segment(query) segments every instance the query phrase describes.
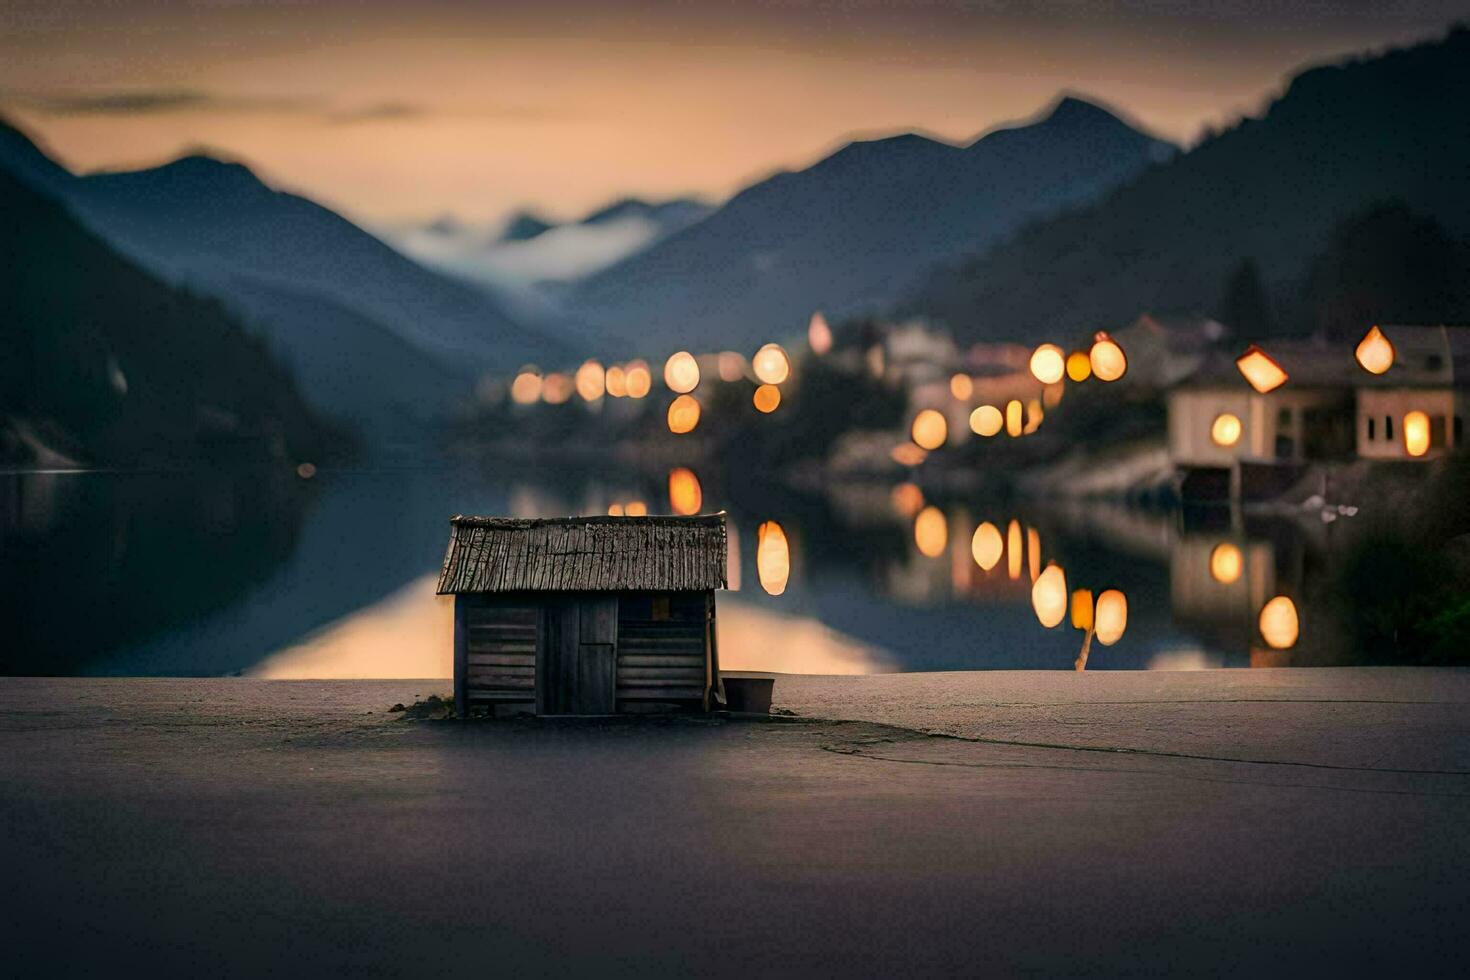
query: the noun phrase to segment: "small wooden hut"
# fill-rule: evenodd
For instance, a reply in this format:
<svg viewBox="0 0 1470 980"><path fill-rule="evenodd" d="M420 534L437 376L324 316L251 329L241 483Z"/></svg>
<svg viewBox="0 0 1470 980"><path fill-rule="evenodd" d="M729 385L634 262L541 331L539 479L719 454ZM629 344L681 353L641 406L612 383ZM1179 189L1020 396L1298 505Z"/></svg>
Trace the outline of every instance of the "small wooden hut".
<svg viewBox="0 0 1470 980"><path fill-rule="evenodd" d="M451 520L452 530L437 592L454 595L454 693L457 713L463 716L474 706L487 705L495 712L534 710L538 714L592 715L680 706L706 710L723 701L717 657L715 590L725 587L727 543L724 516L692 517L585 517L535 520L457 516Z"/></svg>

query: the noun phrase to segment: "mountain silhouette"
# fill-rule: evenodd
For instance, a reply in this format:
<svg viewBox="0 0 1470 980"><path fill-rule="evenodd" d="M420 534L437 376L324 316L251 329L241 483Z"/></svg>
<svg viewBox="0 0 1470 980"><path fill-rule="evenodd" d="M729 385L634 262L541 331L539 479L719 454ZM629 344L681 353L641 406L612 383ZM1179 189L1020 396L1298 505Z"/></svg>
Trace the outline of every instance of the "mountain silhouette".
<svg viewBox="0 0 1470 980"><path fill-rule="evenodd" d="M169 281L218 298L282 352L314 403L355 423L371 441L403 435L405 424L438 416L471 390L473 379L484 370L508 371L530 359L567 355L565 344L513 322L486 291L419 265L334 212L307 199L268 187L247 166L198 152L146 170L76 176L57 165L19 131L0 122L0 168L60 197L81 221L127 255Z"/></svg>
<svg viewBox="0 0 1470 980"><path fill-rule="evenodd" d="M52 454L80 462L119 462L136 465L198 458L316 460L348 449L342 438L315 416L290 378L269 352L218 304L166 284L121 255L78 222L59 201L4 171L0 175L0 304L0 315L7 327L0 335L0 456L21 461L45 460Z"/></svg>
<svg viewBox="0 0 1470 980"><path fill-rule="evenodd" d="M1288 298L1342 221L1381 201L1395 201L1414 212L1433 216L1453 238L1470 235L1470 127L1464 123L1464 106L1470 103L1470 31L1460 27L1438 41L1300 72L1260 118L1250 118L1121 187L1096 204L1036 222L1008 240L933 275L900 306L902 312L926 314L950 326L960 338L1059 339L1129 322L1141 311L1213 311L1233 274L1249 260L1270 292Z"/></svg>
<svg viewBox="0 0 1470 980"><path fill-rule="evenodd" d="M778 173L745 189L708 217L582 282L569 296L569 325L592 336L634 338L650 354L677 346L752 345L800 332L815 308L837 316L888 306L934 264L979 249L1035 217L1092 199L1172 152L1171 146L1136 130L1106 110L1075 97L1065 97L1037 122L991 132L962 147L915 134L851 143L804 171Z"/></svg>
<svg viewBox="0 0 1470 980"><path fill-rule="evenodd" d="M531 240L554 227L555 223L547 220L529 211L520 211L511 216L497 240L501 242L515 242Z"/></svg>

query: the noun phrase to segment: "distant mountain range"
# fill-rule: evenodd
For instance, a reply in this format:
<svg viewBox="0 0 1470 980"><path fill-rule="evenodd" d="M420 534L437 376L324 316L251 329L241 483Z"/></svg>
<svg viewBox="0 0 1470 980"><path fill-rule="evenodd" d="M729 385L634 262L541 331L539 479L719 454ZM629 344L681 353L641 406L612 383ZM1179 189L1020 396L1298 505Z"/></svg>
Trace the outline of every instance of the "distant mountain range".
<svg viewBox="0 0 1470 980"><path fill-rule="evenodd" d="M931 276L901 307L904 312L926 314L949 325L960 338L1057 339L1131 321L1141 310L1216 312L1230 272L1250 259L1279 304L1289 304L1338 227L1387 200L1433 219L1454 238L1470 235L1470 136L1465 107L1470 104L1470 30L1458 28L1439 41L1299 73L1260 119L1247 119L1161 167L1149 170L1094 204L1032 224L1016 236Z"/></svg>
<svg viewBox="0 0 1470 980"><path fill-rule="evenodd" d="M516 323L487 291L419 265L335 213L307 199L267 187L245 166L202 155L189 155L159 167L132 172L76 176L52 161L25 134L0 122L0 168L62 199L87 226L162 278L218 298L269 341L291 366L312 402L357 424L371 439L393 438L444 412L484 370L509 371L529 359L574 357L567 345Z"/></svg>
<svg viewBox="0 0 1470 980"><path fill-rule="evenodd" d="M1094 199L1175 152L1172 146L1134 128L1100 106L1067 96L1035 123L993 131L962 147L913 134L849 144L805 171L779 174L750 186L705 219L577 283L567 298L566 314L569 330L605 341L617 337L651 354L685 345L753 347L764 341L801 332L814 309L835 317L887 308L936 264L976 251L1014 231L1025 221Z"/></svg>
<svg viewBox="0 0 1470 980"><path fill-rule="evenodd" d="M651 247L708 216L714 207L692 197L653 202L631 197L621 199L574 220L558 222L529 209L515 212L499 225L473 226L448 216L426 224L380 228L383 238L405 253L430 266L508 293L528 317L545 317L552 310L559 287L591 275L628 256Z"/></svg>
<svg viewBox="0 0 1470 980"><path fill-rule="evenodd" d="M207 457L283 460L290 463L340 454L349 448L340 435L317 418L290 378L266 349L217 303L166 284L114 250L76 220L62 203L10 174L0 173L0 324L0 459L45 464L116 462L137 465Z"/></svg>

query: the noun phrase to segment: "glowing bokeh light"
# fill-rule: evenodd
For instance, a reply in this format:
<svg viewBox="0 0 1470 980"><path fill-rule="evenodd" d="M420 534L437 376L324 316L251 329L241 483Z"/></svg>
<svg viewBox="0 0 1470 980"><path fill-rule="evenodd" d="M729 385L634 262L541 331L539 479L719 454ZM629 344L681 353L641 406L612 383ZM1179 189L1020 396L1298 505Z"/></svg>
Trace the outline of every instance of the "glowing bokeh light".
<svg viewBox="0 0 1470 980"><path fill-rule="evenodd" d="M779 344L769 343L760 348L753 357L751 363L752 370L758 380L765 384L778 385L786 381L790 373L790 361L784 349Z"/></svg>
<svg viewBox="0 0 1470 980"><path fill-rule="evenodd" d="M1001 411L993 405L985 404L976 408L970 415L970 426L973 432L984 437L991 437L999 433L1004 425L1004 417Z"/></svg>
<svg viewBox="0 0 1470 980"><path fill-rule="evenodd" d="M1092 371L1090 358L1087 352L1075 351L1068 355L1066 366L1067 377L1074 382L1079 383L1089 379Z"/></svg>
<svg viewBox="0 0 1470 980"><path fill-rule="evenodd" d="M696 428L700 420L701 410L700 403L689 394L681 394L670 404L667 415L667 424L670 431L675 434L687 434Z"/></svg>
<svg viewBox="0 0 1470 980"><path fill-rule="evenodd" d="M778 596L784 593L788 583L790 568L789 544L781 525L773 520L761 524L758 529L757 560L758 576L763 589L772 596Z"/></svg>
<svg viewBox="0 0 1470 980"><path fill-rule="evenodd" d="M1005 410L1005 422L1007 434L1012 437L1020 437L1024 432L1023 417L1023 407L1021 401L1013 399L1007 403Z"/></svg>
<svg viewBox="0 0 1470 980"><path fill-rule="evenodd" d="M1022 531L1019 522L1015 520L1011 520L1008 525L1006 539L1007 573L1010 580L1019 580L1022 572L1023 556Z"/></svg>
<svg viewBox="0 0 1470 980"><path fill-rule="evenodd" d="M1045 416L1042 404L1039 399L1033 398L1028 401L1026 407L1026 422L1023 430L1023 434L1031 434L1038 430Z"/></svg>
<svg viewBox="0 0 1470 980"><path fill-rule="evenodd" d="M1402 428L1406 453L1413 457L1423 457L1431 448L1431 437L1430 420L1426 412L1415 410L1407 413L1403 419Z"/></svg>
<svg viewBox="0 0 1470 980"><path fill-rule="evenodd" d="M684 394L691 392L698 386L700 379L700 372L697 360L687 351L679 351L668 358L664 367L664 380L667 387L674 392Z"/></svg>
<svg viewBox="0 0 1470 980"><path fill-rule="evenodd" d="M777 386L770 384L762 384L755 389L752 398L754 406L759 412L766 414L774 412L779 406L781 402L781 395L780 390Z"/></svg>
<svg viewBox="0 0 1470 980"><path fill-rule="evenodd" d="M1032 605L1039 622L1047 629L1053 628L1060 624L1066 616L1068 604L1068 594L1065 575L1061 567L1053 563L1048 565L1034 580L1032 591Z"/></svg>
<svg viewBox="0 0 1470 980"><path fill-rule="evenodd" d="M628 397L635 399L641 399L650 393L652 385L652 377L650 368L642 359L630 361L625 370L626 385Z"/></svg>
<svg viewBox="0 0 1470 980"><path fill-rule="evenodd" d="M612 365L605 371L605 386L607 395L614 398L626 397L628 393L625 370L621 365Z"/></svg>
<svg viewBox="0 0 1470 980"><path fill-rule="evenodd" d="M745 358L736 351L724 351L719 354L717 360L717 371L721 380L729 384L742 379L745 374Z"/></svg>
<svg viewBox="0 0 1470 980"><path fill-rule="evenodd" d="M1090 589L1077 589L1072 593L1071 606L1071 625L1078 630L1088 631L1094 629L1094 609L1093 596Z"/></svg>
<svg viewBox="0 0 1470 980"><path fill-rule="evenodd" d="M1258 618L1258 625L1261 636L1271 648L1281 650L1294 646L1298 639L1300 627L1298 613L1294 603L1288 596L1278 595L1267 602L1263 607Z"/></svg>
<svg viewBox="0 0 1470 980"><path fill-rule="evenodd" d="M668 492L672 511L678 515L691 516L699 513L703 502L701 485L693 471L683 466L670 471L668 478Z"/></svg>
<svg viewBox="0 0 1470 980"><path fill-rule="evenodd" d="M1396 352L1394 347L1378 326L1374 324L1362 339L1355 349L1355 357L1359 364L1370 373L1377 375L1383 374L1391 368L1395 360Z"/></svg>
<svg viewBox="0 0 1470 980"><path fill-rule="evenodd" d="M1256 391L1263 394L1278 388L1288 380L1288 374L1277 362L1258 346L1253 344L1236 361L1237 368Z"/></svg>
<svg viewBox="0 0 1470 980"><path fill-rule="evenodd" d="M1066 358L1062 349L1054 344L1046 343L1037 347L1030 357L1029 367L1032 375L1043 384L1050 385L1060 381L1066 372Z"/></svg>
<svg viewBox="0 0 1470 980"><path fill-rule="evenodd" d="M997 526L989 522L982 522L976 529L972 538L971 549L972 556L977 565L987 573L996 567L1003 553L1004 543L1001 534Z"/></svg>
<svg viewBox="0 0 1470 980"><path fill-rule="evenodd" d="M646 516L648 514L646 503L639 501L630 501L625 506L625 516L636 517Z"/></svg>
<svg viewBox="0 0 1470 980"><path fill-rule="evenodd" d="M1222 584L1232 584L1240 578L1243 570L1243 557L1239 547L1229 542L1222 542L1212 549L1209 559L1209 570L1212 578Z"/></svg>
<svg viewBox="0 0 1470 980"><path fill-rule="evenodd" d="M973 396L974 388L974 381L968 374L958 373L950 378L950 390L953 397L961 401L967 401Z"/></svg>
<svg viewBox="0 0 1470 980"><path fill-rule="evenodd" d="M947 520L940 508L929 506L920 511L915 520L914 529L915 542L921 554L927 557L938 557L944 553L948 538Z"/></svg>
<svg viewBox="0 0 1470 980"><path fill-rule="evenodd" d="M562 373L552 373L545 377L542 388L542 398L547 404L558 405L566 403L572 396L575 390L575 384L572 377Z"/></svg>
<svg viewBox="0 0 1470 980"><path fill-rule="evenodd" d="M893 461L901 466L914 467L924 463L929 453L911 442L905 442L894 447L890 452L890 456Z"/></svg>
<svg viewBox="0 0 1470 980"><path fill-rule="evenodd" d="M813 354L820 356L824 355L830 351L833 343L833 335L824 315L819 311L813 313L808 325L808 344Z"/></svg>
<svg viewBox="0 0 1470 980"><path fill-rule="evenodd" d="M911 437L914 443L925 450L935 450L944 445L948 434L947 422L943 414L933 409L924 409L917 414L911 425Z"/></svg>
<svg viewBox="0 0 1470 980"><path fill-rule="evenodd" d="M578 369L575 376L575 385L577 393L584 401L593 402L602 398L606 390L605 377L606 373L602 365L594 359L588 359Z"/></svg>
<svg viewBox="0 0 1470 980"><path fill-rule="evenodd" d="M1097 597L1094 612L1094 633L1098 641L1108 647L1122 638L1127 626L1128 607L1126 596L1119 590L1111 589L1103 592Z"/></svg>
<svg viewBox="0 0 1470 980"><path fill-rule="evenodd" d="M1223 413L1215 417L1211 427L1210 434L1212 442L1216 445L1222 447L1230 447L1235 445L1239 440L1242 433L1242 424L1240 418L1231 413Z"/></svg>
<svg viewBox="0 0 1470 980"><path fill-rule="evenodd" d="M625 516L625 509L623 504L619 502L613 502L608 508L607 512L609 516Z"/></svg>
<svg viewBox="0 0 1470 980"><path fill-rule="evenodd" d="M543 386L543 380L540 374L532 370L524 370L514 378L511 388L511 398L516 404L525 405L532 404L540 400Z"/></svg>
<svg viewBox="0 0 1470 980"><path fill-rule="evenodd" d="M1030 580L1034 582L1037 578L1041 570L1041 543L1039 533L1035 528L1029 527L1026 529L1027 563Z"/></svg>
<svg viewBox="0 0 1470 980"><path fill-rule="evenodd" d="M890 493L890 500L897 514L905 518L911 517L918 513L924 505L924 498L922 492L918 486L908 481L895 486Z"/></svg>
<svg viewBox="0 0 1470 980"><path fill-rule="evenodd" d="M1099 331L1089 352L1090 372L1102 382L1110 382L1118 380L1126 373L1127 365L1126 356L1120 346L1105 332Z"/></svg>

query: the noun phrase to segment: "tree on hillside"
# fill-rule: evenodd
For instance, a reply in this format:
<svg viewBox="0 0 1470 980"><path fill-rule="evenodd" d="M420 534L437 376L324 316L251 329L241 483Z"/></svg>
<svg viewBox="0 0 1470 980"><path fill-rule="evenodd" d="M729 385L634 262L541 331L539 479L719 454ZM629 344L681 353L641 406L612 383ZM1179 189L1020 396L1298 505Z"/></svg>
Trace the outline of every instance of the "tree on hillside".
<svg viewBox="0 0 1470 980"><path fill-rule="evenodd" d="M1246 340L1261 339L1273 333L1275 322L1268 295L1257 264L1253 258L1247 257L1240 260L1226 279L1216 318L1230 328L1235 337Z"/></svg>
<svg viewBox="0 0 1470 980"><path fill-rule="evenodd" d="M1415 213L1401 200L1374 205L1338 225L1325 252L1312 264L1306 286L1305 306L1315 331L1331 339L1356 340L1372 323L1470 323L1470 244L1453 239L1434 218Z"/></svg>

